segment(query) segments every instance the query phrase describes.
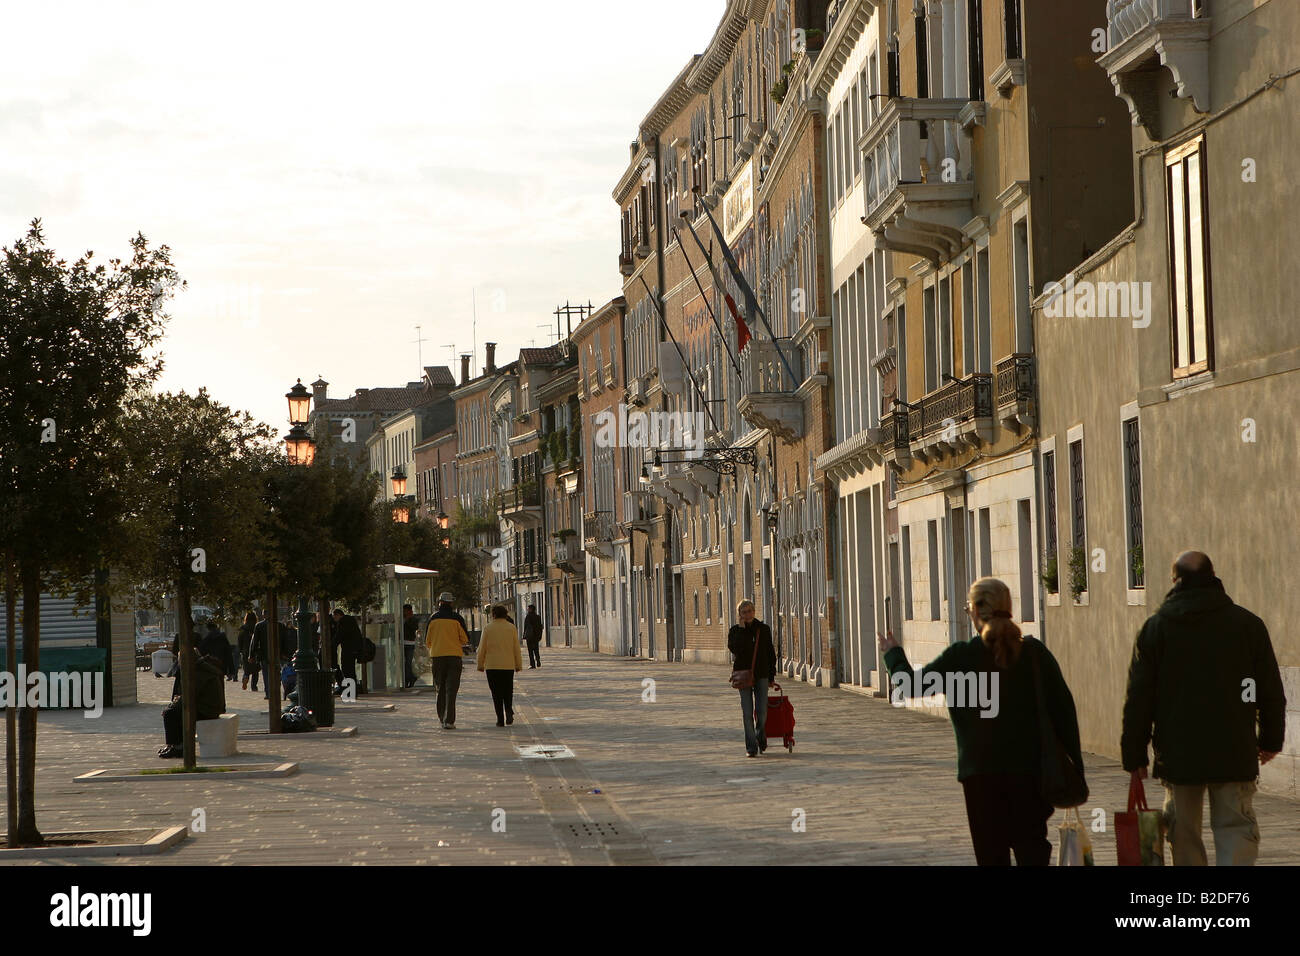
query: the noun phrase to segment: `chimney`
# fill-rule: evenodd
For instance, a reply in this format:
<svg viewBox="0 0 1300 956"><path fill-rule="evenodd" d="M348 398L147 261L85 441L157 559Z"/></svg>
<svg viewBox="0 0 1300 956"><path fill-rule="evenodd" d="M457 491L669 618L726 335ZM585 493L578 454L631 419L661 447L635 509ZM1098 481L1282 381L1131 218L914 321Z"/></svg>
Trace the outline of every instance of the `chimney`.
<svg viewBox="0 0 1300 956"><path fill-rule="evenodd" d="M465 385L470 379L470 363L473 356L469 353L464 353L460 355L461 361L461 379L460 384Z"/></svg>
<svg viewBox="0 0 1300 956"><path fill-rule="evenodd" d="M313 399L313 404L319 407L320 403L324 402L327 398L327 391L328 383L320 376L316 381L312 383Z"/></svg>
<svg viewBox="0 0 1300 956"><path fill-rule="evenodd" d="M493 342L485 342L486 356L486 373L490 373L494 372L496 368L495 363L495 349L497 343Z"/></svg>

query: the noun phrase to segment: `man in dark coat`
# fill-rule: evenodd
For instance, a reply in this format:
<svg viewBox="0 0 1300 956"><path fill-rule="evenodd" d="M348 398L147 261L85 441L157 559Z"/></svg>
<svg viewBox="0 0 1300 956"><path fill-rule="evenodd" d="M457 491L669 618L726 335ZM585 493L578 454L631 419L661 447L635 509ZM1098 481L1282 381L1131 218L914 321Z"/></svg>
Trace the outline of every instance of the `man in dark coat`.
<svg viewBox="0 0 1300 956"><path fill-rule="evenodd" d="M733 670L753 670L753 686L740 689L744 732L748 757L756 757L767 748L765 726L768 709L768 688L775 678L776 656L770 629L764 622L757 620L753 602L746 600L737 605L739 623L732 626L728 634L728 650L733 654Z"/></svg>
<svg viewBox="0 0 1300 956"><path fill-rule="evenodd" d="M1208 788L1217 864L1252 865L1257 858L1260 836L1252 801L1260 768L1283 749L1286 701L1279 669L1264 621L1230 600L1207 554L1191 551L1179 555L1173 566L1173 587L1158 610L1147 620L1136 639L1128 677L1121 742L1123 767L1139 780L1147 776L1149 742L1155 755L1153 773L1166 787L1165 813L1175 865L1206 865L1208 861L1201 834L1203 800Z"/></svg>
<svg viewBox="0 0 1300 956"><path fill-rule="evenodd" d="M195 676L196 702L195 721L215 719L225 712L224 659L215 652L219 650L214 641L207 636L195 651L196 672ZM183 758L184 752L183 744L184 732L182 701L183 683L178 671L173 687L173 699L162 713L166 743L158 752L158 756L165 759ZM218 635L224 641L224 636Z"/></svg>
<svg viewBox="0 0 1300 956"><path fill-rule="evenodd" d="M355 665L362 652L362 633L355 617L344 613L341 608L335 607L332 612L334 624L334 640L340 652L343 681L351 680L356 693L361 693Z"/></svg>
<svg viewBox="0 0 1300 956"><path fill-rule="evenodd" d="M403 642L405 687L410 688L415 684L417 679L414 670L414 659L419 632L420 621L414 614L412 605L404 604L402 609L403 619Z"/></svg>
<svg viewBox="0 0 1300 956"><path fill-rule="evenodd" d="M543 634L543 623L534 605L529 604L523 626L523 636L528 648L530 670L541 666L539 649Z"/></svg>
<svg viewBox="0 0 1300 956"><path fill-rule="evenodd" d="M279 679L281 663L270 658L267 614L263 610L261 618L255 626L250 647L250 659L260 663L264 681L264 698L269 700L269 693L265 689L270 686L270 682ZM282 657L286 649L297 648L297 630L283 622L278 622L277 630L279 647Z"/></svg>

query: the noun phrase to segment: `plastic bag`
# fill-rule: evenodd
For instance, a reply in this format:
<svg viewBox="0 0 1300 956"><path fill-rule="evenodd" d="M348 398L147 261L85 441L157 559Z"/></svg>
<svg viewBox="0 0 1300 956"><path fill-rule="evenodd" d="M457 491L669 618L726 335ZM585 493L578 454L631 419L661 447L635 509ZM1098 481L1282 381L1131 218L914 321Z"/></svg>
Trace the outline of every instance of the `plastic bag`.
<svg viewBox="0 0 1300 956"><path fill-rule="evenodd" d="M299 704L284 712L281 717L281 732L286 733L296 733L313 731L317 729L317 724L310 711Z"/></svg>
<svg viewBox="0 0 1300 956"><path fill-rule="evenodd" d="M1087 827L1081 821L1077 808L1069 808L1064 811L1059 831L1060 841L1058 855L1058 866L1094 866L1093 851Z"/></svg>

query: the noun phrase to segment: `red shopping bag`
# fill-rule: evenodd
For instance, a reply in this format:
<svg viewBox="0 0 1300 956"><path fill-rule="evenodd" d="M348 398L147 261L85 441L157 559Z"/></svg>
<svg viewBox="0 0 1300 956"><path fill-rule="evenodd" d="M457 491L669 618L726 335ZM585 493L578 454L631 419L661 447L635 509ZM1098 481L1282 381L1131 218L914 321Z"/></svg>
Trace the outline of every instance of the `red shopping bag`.
<svg viewBox="0 0 1300 956"><path fill-rule="evenodd" d="M1149 810L1142 780L1133 774L1131 778L1127 812L1115 812L1114 819L1118 862L1119 866L1163 866L1163 820L1161 812Z"/></svg>
<svg viewBox="0 0 1300 956"><path fill-rule="evenodd" d="M772 683L768 698L768 710L765 723L765 735L769 740L781 738L785 747L792 752L795 743L793 733L795 722L792 705L783 692L779 684Z"/></svg>

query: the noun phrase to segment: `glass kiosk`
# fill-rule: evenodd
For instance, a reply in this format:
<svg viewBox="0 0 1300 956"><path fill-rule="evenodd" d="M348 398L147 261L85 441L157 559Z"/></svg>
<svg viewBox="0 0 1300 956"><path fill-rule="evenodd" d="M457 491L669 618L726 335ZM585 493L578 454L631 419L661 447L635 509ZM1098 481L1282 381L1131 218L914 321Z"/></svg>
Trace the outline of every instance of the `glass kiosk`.
<svg viewBox="0 0 1300 956"><path fill-rule="evenodd" d="M405 688L404 667L402 609L404 604L411 604L414 616L420 620L415 658L417 677L427 656L423 646L424 625L436 608L438 571L409 566L391 564L382 566L381 601L378 610L366 616L365 633L377 645L375 660L370 664L368 688L372 691Z"/></svg>

